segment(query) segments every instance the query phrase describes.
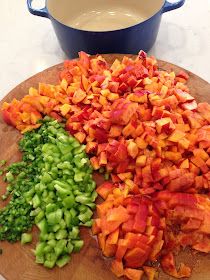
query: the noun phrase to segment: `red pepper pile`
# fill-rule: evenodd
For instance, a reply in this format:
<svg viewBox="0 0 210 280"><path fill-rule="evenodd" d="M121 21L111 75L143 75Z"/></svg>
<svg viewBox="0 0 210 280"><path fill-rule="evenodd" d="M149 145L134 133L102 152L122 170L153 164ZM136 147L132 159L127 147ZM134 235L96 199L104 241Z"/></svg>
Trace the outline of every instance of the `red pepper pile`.
<svg viewBox="0 0 210 280"><path fill-rule="evenodd" d="M149 273L150 279L156 275L156 268L149 267L144 265L146 261L156 261L159 255L161 249L164 243L163 237L163 233L166 226L164 217L161 217L151 199L145 196L137 195L128 195L129 189L126 185L116 186L108 182L106 182L98 187L97 191L99 194L105 201L99 205L97 205L97 210L98 218L95 219L92 230L93 234L97 234L99 245L105 257L115 257L115 259L112 263L112 271L119 277L124 275L131 279L140 279L144 271L137 269L143 266L143 269Z"/></svg>
<svg viewBox="0 0 210 280"><path fill-rule="evenodd" d="M144 264L150 261L154 262L160 258L164 271L177 278L190 277L190 270L183 263L178 271L175 267L172 252L186 246L190 246L195 249L206 253L210 252L209 203L210 175L210 105L206 103L197 104L186 85L188 75L183 72L177 73L158 70L157 62L154 57L148 57L142 50L134 60L124 56L121 63L118 59L110 66L101 55L91 59L86 53L81 52L79 60L65 61L63 70L60 75L61 83L57 86L52 85L40 84L38 90L31 88L28 95L19 101L13 100L10 104L4 103L2 110L5 121L23 132L39 126L36 122L46 114L59 120L66 119L66 129L82 143L86 143L86 151L90 156L90 160L95 171L102 168L111 175L112 183L107 183L98 188L98 193L106 200L97 208L98 218L94 221L93 232L98 235L99 244L105 256L116 256L111 269L118 276L124 275L129 279L141 279L144 270L150 280L155 279L156 269ZM174 232L173 228L179 228L178 232ZM136 268L143 267L142 271Z"/></svg>
<svg viewBox="0 0 210 280"><path fill-rule="evenodd" d="M116 257L112 264L112 271L119 277L124 275L129 279L141 279L144 270L149 279L154 279L158 268L145 266L150 260L153 263L160 259L163 270L168 274L177 278L190 277L191 273L191 269L182 263L178 271L175 266L175 262L173 252L178 252L183 248L189 246L198 251L206 253L210 253L210 239L209 235L210 231L210 202L209 197L203 195L161 191L155 194L151 197L146 196L129 194L129 188L126 184L115 185L109 182L106 182L97 188L97 192L105 201L97 206L97 210L98 218L95 219L93 227L93 234L97 234L100 247L105 257ZM140 267L144 268L142 270L136 269Z"/></svg>

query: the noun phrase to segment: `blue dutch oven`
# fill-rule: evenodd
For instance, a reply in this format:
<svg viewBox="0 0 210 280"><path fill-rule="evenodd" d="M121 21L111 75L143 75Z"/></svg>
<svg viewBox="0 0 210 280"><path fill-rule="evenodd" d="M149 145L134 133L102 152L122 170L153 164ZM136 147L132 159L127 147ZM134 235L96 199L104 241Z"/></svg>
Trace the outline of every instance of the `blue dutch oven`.
<svg viewBox="0 0 210 280"><path fill-rule="evenodd" d="M45 7L41 9L35 9L32 5L32 0L27 0L28 9L32 14L50 19L61 47L68 57L72 58L76 57L78 52L82 50L90 54L105 53L127 53L136 54L141 49L147 52L151 49L156 39L161 19L163 13L180 7L184 4L185 0L178 0L174 4L164 0L105 0L78 0L74 1L68 0L46 0Z"/></svg>

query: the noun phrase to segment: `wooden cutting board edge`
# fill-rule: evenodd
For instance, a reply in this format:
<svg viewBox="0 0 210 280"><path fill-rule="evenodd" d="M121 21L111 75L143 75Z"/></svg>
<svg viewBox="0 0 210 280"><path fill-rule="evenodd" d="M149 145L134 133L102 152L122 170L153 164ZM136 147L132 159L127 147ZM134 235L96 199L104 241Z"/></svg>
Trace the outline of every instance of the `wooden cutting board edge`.
<svg viewBox="0 0 210 280"><path fill-rule="evenodd" d="M105 261L97 245L96 239L92 237L89 230L83 230L82 235L86 244L80 254L74 255L70 264L62 269L56 268L50 271L34 263L34 257L30 250L34 248L35 242L32 245L22 246L18 243L14 244L9 244L3 241L0 245L5 252L0 257L0 273L8 280L43 280L48 279L57 280L61 279L64 280L68 279L77 280L89 280L116 279L109 270L110 265L110 261ZM20 84L10 91L0 102L0 106L5 102L9 102L14 98L18 99L27 94L30 87L38 87L39 82L56 84L58 81L58 73L62 68L64 64L58 64L47 69L31 77ZM6 158L9 163L19 160L20 156L18 149L17 142L21 137L20 133L13 128L6 125L0 116L0 154L1 159ZM206 101L210 103L210 84L193 73L173 64L164 61L158 60L159 68L164 70L178 72L182 70L186 71L190 77L188 84L192 95L195 96L197 101L202 102ZM210 271L209 267L210 257L203 254L195 254L189 252L180 254L179 259L188 263L194 267L194 272L191 280L210 280ZM121 59L125 55L112 54L104 55L108 63L112 63L115 58ZM167 280L174 279L161 273L159 280ZM136 57L133 55L126 55L130 57Z"/></svg>

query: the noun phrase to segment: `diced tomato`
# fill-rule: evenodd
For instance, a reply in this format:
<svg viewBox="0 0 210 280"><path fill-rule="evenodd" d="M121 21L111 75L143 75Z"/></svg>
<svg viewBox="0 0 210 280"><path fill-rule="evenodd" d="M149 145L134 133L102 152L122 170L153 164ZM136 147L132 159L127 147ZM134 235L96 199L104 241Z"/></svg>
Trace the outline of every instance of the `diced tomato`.
<svg viewBox="0 0 210 280"><path fill-rule="evenodd" d="M95 131L95 139L96 139L98 143L106 143L108 138L108 134L105 130L100 128L96 128Z"/></svg>
<svg viewBox="0 0 210 280"><path fill-rule="evenodd" d="M128 279L133 280L141 280L144 273L142 270L133 269L129 268L125 268L124 270L124 274Z"/></svg>
<svg viewBox="0 0 210 280"><path fill-rule="evenodd" d="M114 221L118 221L120 224L127 221L129 218L129 216L127 212L126 208L124 208L124 207L120 205L119 207L115 208L109 210L107 214L107 221L109 222Z"/></svg>
<svg viewBox="0 0 210 280"><path fill-rule="evenodd" d="M134 268L138 268L142 266L144 264L148 257L149 253L149 251L144 251L146 250L136 247L138 248L135 248L127 250L127 251L124 258L125 259L125 263L126 267Z"/></svg>
<svg viewBox="0 0 210 280"><path fill-rule="evenodd" d="M145 231L146 226L146 222L148 215L148 209L147 205L143 204L139 205L139 206L135 216L135 220L133 228L134 231L142 233Z"/></svg>
<svg viewBox="0 0 210 280"><path fill-rule="evenodd" d="M110 182L104 182L103 184L98 187L97 188L96 190L99 195L105 200L109 194L110 193L111 193L114 188L114 185Z"/></svg>
<svg viewBox="0 0 210 280"><path fill-rule="evenodd" d="M113 260L111 265L111 269L114 274L118 277L120 277L124 275L124 272L123 265L122 261L117 260Z"/></svg>
<svg viewBox="0 0 210 280"><path fill-rule="evenodd" d="M8 110L3 110L2 113L3 120L9 125L15 126L15 121L13 120L12 119L11 115Z"/></svg>
<svg viewBox="0 0 210 280"><path fill-rule="evenodd" d="M157 272L157 268L154 267L144 266L143 265L143 269L148 279L149 280L155 280Z"/></svg>

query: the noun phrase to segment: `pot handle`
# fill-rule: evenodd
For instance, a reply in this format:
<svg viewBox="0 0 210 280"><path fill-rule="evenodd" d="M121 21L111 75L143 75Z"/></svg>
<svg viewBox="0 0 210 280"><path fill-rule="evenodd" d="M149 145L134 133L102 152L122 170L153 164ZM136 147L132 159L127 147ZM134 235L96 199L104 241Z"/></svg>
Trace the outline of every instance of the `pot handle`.
<svg viewBox="0 0 210 280"><path fill-rule="evenodd" d="M164 5L163 8L163 13L166 12L179 8L185 3L185 0L180 0L174 3L171 3L166 0Z"/></svg>
<svg viewBox="0 0 210 280"><path fill-rule="evenodd" d="M48 18L49 17L48 12L46 6L44 8L38 9L34 9L32 6L32 4L33 0L27 0L27 6L30 13L34 15Z"/></svg>

